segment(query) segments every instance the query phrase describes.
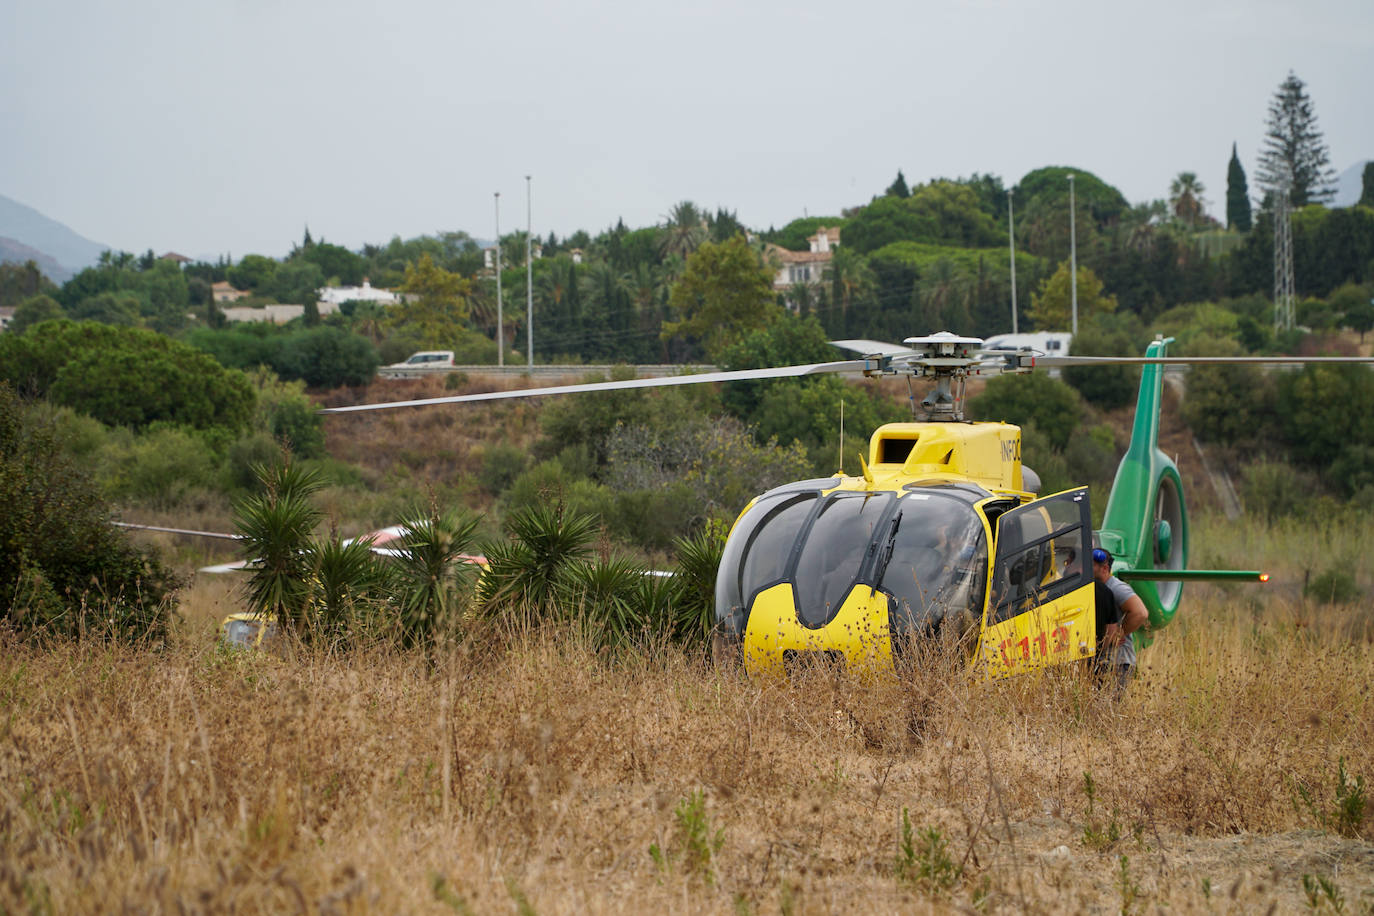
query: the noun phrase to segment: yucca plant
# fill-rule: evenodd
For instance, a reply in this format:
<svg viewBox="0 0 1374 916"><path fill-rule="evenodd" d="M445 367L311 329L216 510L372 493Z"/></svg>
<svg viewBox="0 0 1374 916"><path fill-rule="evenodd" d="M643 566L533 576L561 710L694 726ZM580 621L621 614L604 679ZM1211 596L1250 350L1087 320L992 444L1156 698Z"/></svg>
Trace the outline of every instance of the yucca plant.
<svg viewBox="0 0 1374 916"><path fill-rule="evenodd" d="M597 528L595 518L566 511L561 503L533 505L513 513L507 523L510 539L485 547L489 570L483 578L480 596L481 604L490 611L525 609L540 620L553 614L560 580L568 566L589 557Z"/></svg>
<svg viewBox="0 0 1374 916"><path fill-rule="evenodd" d="M283 626L302 631L312 599L315 554L311 547L312 533L322 516L309 499L322 485L319 475L286 461L255 467L255 473L263 487L263 492L246 497L235 505L234 527L242 537L241 548L244 556L250 563L248 579L244 587L249 608L263 615L276 617Z"/></svg>
<svg viewBox="0 0 1374 916"><path fill-rule="evenodd" d="M473 592L478 566L461 558L472 551L479 518L464 513L433 511L426 515L406 520L404 524L408 530L400 542L401 553L393 567L392 573L401 639L407 645L428 644L455 632L462 610L468 606Z"/></svg>
<svg viewBox="0 0 1374 916"><path fill-rule="evenodd" d="M641 586L646 579L652 578L641 564L623 556L586 562L571 563L561 573L558 591L563 607L582 622L596 643L602 645L623 645L643 636L650 624Z"/></svg>
<svg viewBox="0 0 1374 916"><path fill-rule="evenodd" d="M679 596L678 592L679 586L675 576L646 572L635 586L635 600L645 623L646 634L655 639L678 639L675 629L675 614Z"/></svg>
<svg viewBox="0 0 1374 916"><path fill-rule="evenodd" d="M345 637L382 602L387 569L373 552L369 541L342 542L336 537L318 540L312 545L315 567L314 587L316 591L314 625L321 635L333 638Z"/></svg>
<svg viewBox="0 0 1374 916"><path fill-rule="evenodd" d="M673 579L673 592L671 631L674 639L685 644L699 644L708 638L714 623L714 600L716 578L724 548L725 536L722 526L712 523L696 534L675 539L675 547L680 567Z"/></svg>

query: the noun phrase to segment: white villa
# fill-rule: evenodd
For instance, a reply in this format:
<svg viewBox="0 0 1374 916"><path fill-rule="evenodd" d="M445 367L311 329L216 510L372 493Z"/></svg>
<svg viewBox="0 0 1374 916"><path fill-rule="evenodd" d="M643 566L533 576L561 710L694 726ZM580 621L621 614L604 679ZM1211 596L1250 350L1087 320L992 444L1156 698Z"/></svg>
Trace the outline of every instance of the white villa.
<svg viewBox="0 0 1374 916"><path fill-rule="evenodd" d="M820 227L816 233L808 238L809 250L804 252L793 251L770 244L765 249L778 267L773 284L775 291L785 292L796 283L814 284L822 282L835 250L840 245L840 228Z"/></svg>
<svg viewBox="0 0 1374 916"><path fill-rule="evenodd" d="M364 278L362 286L326 287L318 290L319 297L318 302L321 314L326 314L336 310L338 305L350 301L374 302L384 304L398 304L401 298L389 290L372 287L368 279Z"/></svg>

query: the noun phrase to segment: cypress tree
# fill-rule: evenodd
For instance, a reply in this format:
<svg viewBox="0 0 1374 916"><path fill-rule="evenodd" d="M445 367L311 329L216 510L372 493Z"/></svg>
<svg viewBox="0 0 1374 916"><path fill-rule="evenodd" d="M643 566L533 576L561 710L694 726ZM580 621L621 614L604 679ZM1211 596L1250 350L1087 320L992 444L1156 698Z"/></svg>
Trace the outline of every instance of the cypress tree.
<svg viewBox="0 0 1374 916"><path fill-rule="evenodd" d="M1236 145L1233 141L1233 152L1228 166L1227 189L1227 228L1247 233L1252 227L1252 215L1245 172L1238 158Z"/></svg>
<svg viewBox="0 0 1374 916"><path fill-rule="evenodd" d="M1305 90L1303 81L1290 71L1270 102L1266 134L1257 174L1257 185L1266 192L1276 192L1287 185L1292 206L1299 208L1309 203L1328 203L1335 194L1333 184L1335 174L1329 163L1329 152L1322 133L1317 127L1314 107Z"/></svg>
<svg viewBox="0 0 1374 916"><path fill-rule="evenodd" d="M1374 207L1374 161L1369 161L1365 165L1362 175L1362 194L1358 202L1360 205Z"/></svg>
<svg viewBox="0 0 1374 916"><path fill-rule="evenodd" d="M899 169L895 180L885 191L885 196L892 196L900 198L910 198L910 192L902 171Z"/></svg>

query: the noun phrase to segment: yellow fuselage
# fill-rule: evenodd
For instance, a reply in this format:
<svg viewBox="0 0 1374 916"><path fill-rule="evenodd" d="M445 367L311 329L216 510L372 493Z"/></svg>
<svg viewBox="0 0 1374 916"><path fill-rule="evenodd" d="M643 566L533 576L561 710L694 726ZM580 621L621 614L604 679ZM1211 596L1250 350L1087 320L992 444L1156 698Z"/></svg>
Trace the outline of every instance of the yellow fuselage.
<svg viewBox="0 0 1374 916"><path fill-rule="evenodd" d="M725 635L737 639L750 672L783 672L791 660L812 655L842 657L847 667L863 670L890 670L899 630L920 636L956 622L962 638L978 627L970 659L991 678L1093 655L1095 648L1093 593L1087 556L1091 535L1086 491L1078 490L1039 500L1023 489L1019 427L1001 423L898 423L881 427L872 437L863 475L795 483L760 496L741 514L726 546L717 587L717 620Z"/></svg>

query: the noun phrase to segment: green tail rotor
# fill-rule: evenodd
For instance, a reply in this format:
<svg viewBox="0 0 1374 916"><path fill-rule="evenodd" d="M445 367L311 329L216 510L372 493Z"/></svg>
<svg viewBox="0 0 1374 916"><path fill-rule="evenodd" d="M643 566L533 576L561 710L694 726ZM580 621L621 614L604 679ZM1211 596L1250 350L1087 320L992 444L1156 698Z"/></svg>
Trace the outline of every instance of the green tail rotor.
<svg viewBox="0 0 1374 916"><path fill-rule="evenodd" d="M1164 367L1158 363L1143 366L1131 440L1118 468L1099 534L1102 546L1115 555L1117 572L1186 570L1188 551L1187 515L1181 478L1175 463L1158 448ZM1148 609L1152 628L1164 627L1173 619L1181 599L1182 581L1141 577L1128 577ZM1172 338L1153 341L1147 350L1146 357L1164 357Z"/></svg>

